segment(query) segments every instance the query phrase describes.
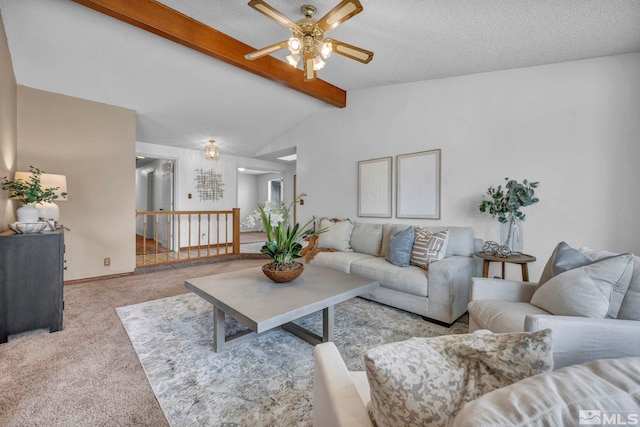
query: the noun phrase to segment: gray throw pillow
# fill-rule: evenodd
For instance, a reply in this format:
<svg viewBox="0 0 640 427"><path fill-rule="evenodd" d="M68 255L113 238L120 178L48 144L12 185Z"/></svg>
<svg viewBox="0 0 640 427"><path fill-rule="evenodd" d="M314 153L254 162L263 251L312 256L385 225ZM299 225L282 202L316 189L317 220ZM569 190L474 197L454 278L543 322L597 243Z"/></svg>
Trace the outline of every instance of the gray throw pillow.
<svg viewBox="0 0 640 427"><path fill-rule="evenodd" d="M564 241L558 244L552 253L541 275L537 288L541 286L553 277L561 273L593 262L590 258L578 250L573 248Z"/></svg>
<svg viewBox="0 0 640 427"><path fill-rule="evenodd" d="M414 240L414 231L413 227L404 228L401 226L396 226L391 235L385 258L389 262L400 267L406 267L410 265L411 254Z"/></svg>
<svg viewBox="0 0 640 427"><path fill-rule="evenodd" d="M629 253L593 261L588 264L565 271L551 278L537 289L531 298L531 304L557 315L576 316L598 318L617 318L624 296L629 286L633 267L633 255Z"/></svg>

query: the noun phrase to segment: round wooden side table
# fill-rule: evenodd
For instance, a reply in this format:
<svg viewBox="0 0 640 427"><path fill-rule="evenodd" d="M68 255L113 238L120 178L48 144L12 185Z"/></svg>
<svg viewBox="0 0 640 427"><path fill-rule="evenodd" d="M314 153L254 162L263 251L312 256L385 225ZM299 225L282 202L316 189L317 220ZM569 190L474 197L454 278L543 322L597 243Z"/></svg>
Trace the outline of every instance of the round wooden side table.
<svg viewBox="0 0 640 427"><path fill-rule="evenodd" d="M531 255L521 253L513 254L506 258L504 258L482 252L478 252L474 254L484 260L483 267L483 277L488 278L489 268L491 262L500 262L502 265L502 279L505 279L505 263L517 264L521 265L522 276L522 280L527 282L529 281L528 268L528 263L536 261L535 257Z"/></svg>

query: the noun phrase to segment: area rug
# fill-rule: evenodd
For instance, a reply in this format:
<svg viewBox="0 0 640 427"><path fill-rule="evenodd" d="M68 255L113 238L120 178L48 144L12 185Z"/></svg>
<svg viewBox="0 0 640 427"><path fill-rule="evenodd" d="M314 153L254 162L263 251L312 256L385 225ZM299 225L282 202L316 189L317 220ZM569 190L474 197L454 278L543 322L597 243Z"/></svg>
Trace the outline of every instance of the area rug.
<svg viewBox="0 0 640 427"><path fill-rule="evenodd" d="M311 426L312 412L313 346L279 328L260 334L256 338L218 353L213 353L213 323L212 306L194 294L186 294L116 309L168 421L171 426ZM467 324L457 323L448 328L427 322L419 316L359 298L355 298L335 306L334 340L349 370L364 370L363 355L366 349L385 343L408 339L414 336L428 337L467 332ZM321 335L321 312L296 321L301 325ZM242 330L244 326L227 317L227 335Z"/></svg>

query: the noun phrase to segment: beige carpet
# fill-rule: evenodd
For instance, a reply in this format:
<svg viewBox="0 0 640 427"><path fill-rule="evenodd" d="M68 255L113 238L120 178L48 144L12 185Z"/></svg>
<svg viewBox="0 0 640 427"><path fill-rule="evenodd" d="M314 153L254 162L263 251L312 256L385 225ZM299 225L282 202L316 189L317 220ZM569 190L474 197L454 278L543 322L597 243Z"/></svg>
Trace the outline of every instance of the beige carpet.
<svg viewBox="0 0 640 427"><path fill-rule="evenodd" d="M0 426L166 426L167 422L142 369L135 352L114 308L188 292L182 284L186 278L196 277L265 264L263 260L243 260L203 265L142 275L77 284L65 287L64 330L53 334L42 334L23 338L0 345Z"/></svg>

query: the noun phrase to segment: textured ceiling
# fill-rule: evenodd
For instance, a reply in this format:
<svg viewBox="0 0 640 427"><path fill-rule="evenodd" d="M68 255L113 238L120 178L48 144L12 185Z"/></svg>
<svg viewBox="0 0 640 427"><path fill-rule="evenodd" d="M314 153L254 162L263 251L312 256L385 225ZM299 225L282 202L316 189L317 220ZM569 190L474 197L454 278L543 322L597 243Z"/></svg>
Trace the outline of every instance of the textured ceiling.
<svg viewBox="0 0 640 427"><path fill-rule="evenodd" d="M189 148L202 148L214 137L224 153L250 157L291 126L325 108L335 108L300 93L231 66L67 0L0 0L0 6L17 81L22 85L134 109L138 114L138 141ZM334 54L318 77L347 91L431 79L545 64L640 51L640 0L407 0L396 2L385 0L361 0L365 10L329 33L330 37L374 51L374 61L365 65ZM167 5L258 49L289 38L288 30L247 6L247 0L161 0ZM298 0L266 0L274 7L295 21L300 17L300 6L310 2ZM324 16L339 0L316 0L317 17Z"/></svg>

